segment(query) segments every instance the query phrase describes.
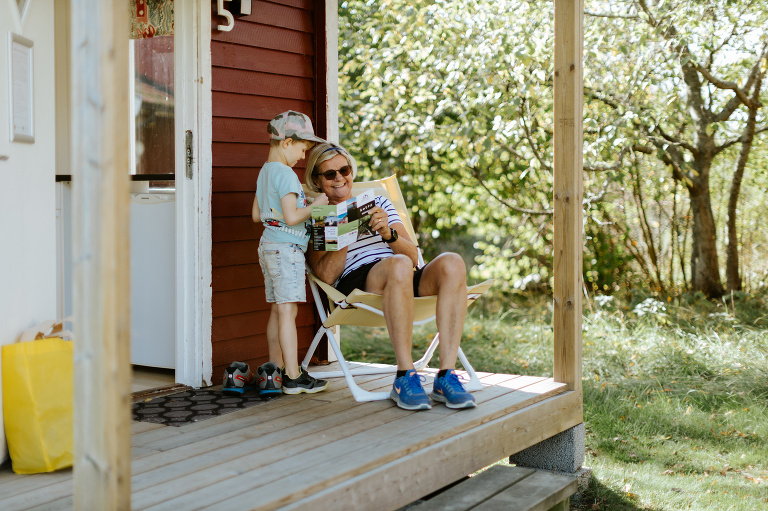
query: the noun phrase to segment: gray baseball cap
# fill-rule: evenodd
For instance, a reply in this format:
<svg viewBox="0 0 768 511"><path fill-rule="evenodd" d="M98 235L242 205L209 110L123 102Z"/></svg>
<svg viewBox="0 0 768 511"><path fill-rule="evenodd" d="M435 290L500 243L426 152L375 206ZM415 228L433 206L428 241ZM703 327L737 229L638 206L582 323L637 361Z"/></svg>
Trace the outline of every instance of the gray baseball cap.
<svg viewBox="0 0 768 511"><path fill-rule="evenodd" d="M303 140L320 143L328 143L323 139L315 136L311 120L304 114L295 111L289 110L278 115L271 120L268 126L268 132L272 140L284 140L288 138L296 140Z"/></svg>

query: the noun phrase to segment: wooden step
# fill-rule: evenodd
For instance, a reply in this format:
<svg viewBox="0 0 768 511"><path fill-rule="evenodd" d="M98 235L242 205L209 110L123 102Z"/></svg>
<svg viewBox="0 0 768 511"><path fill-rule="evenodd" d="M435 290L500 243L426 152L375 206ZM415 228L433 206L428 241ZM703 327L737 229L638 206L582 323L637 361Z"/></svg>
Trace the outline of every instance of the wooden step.
<svg viewBox="0 0 768 511"><path fill-rule="evenodd" d="M526 468L496 465L483 472L467 479L426 501L410 508L410 511L493 511L497 510L512 511L556 511L569 509L568 498L577 491L577 477Z"/></svg>

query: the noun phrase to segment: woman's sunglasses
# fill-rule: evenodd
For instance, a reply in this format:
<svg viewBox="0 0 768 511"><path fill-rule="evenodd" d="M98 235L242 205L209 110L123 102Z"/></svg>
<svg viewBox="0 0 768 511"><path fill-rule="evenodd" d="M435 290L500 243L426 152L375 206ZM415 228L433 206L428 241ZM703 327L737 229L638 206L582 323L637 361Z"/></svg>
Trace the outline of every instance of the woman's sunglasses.
<svg viewBox="0 0 768 511"><path fill-rule="evenodd" d="M317 173L314 175L322 175L326 180L331 181L335 179L337 171L342 177L347 177L352 170L350 166L345 166L337 170L329 170L325 172L321 173Z"/></svg>

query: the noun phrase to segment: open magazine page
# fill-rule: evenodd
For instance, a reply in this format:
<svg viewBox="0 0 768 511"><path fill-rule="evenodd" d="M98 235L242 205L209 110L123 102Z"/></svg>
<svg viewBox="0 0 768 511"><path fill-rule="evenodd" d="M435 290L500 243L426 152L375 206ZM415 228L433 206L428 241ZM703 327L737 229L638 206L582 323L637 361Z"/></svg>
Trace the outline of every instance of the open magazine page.
<svg viewBox="0 0 768 511"><path fill-rule="evenodd" d="M364 234L368 232L368 224L370 220L370 210L375 206L373 189L366 191L347 201L336 205L318 206L312 206L311 225L312 244L315 251L337 251L350 245L356 241Z"/></svg>

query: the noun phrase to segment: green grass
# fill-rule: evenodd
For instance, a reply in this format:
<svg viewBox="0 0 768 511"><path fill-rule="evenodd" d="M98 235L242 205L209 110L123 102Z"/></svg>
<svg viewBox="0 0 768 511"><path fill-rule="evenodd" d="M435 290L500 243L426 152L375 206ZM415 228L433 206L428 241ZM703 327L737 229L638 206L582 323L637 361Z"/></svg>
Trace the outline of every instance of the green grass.
<svg viewBox="0 0 768 511"><path fill-rule="evenodd" d="M572 509L634 510L756 510L768 508L768 297L737 295L716 303L696 296L662 300L639 296L622 300L599 297L586 304L583 325L583 377L586 435L586 466L594 471L589 487L572 505ZM552 376L552 333L551 308L546 298L515 297L507 300L486 300L483 309L475 308L466 321L462 346L477 370L545 376ZM395 362L385 329L344 329L344 356L371 362ZM423 352L433 333L434 324L415 329L414 353Z"/></svg>

